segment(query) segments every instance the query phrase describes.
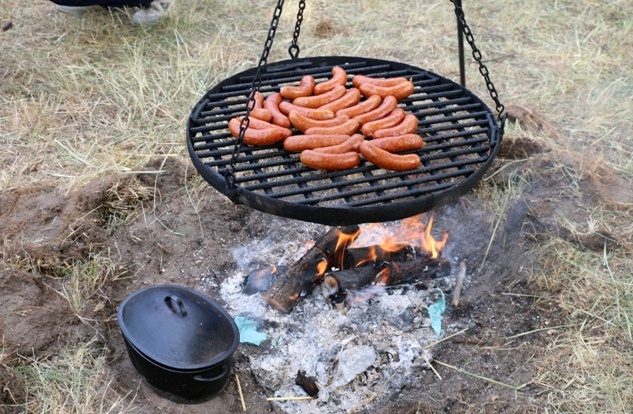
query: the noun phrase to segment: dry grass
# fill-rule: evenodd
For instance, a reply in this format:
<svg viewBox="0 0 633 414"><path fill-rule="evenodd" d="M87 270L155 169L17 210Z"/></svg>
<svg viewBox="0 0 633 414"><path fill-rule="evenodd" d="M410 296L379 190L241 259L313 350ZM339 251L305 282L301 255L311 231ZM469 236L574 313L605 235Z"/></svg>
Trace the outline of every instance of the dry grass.
<svg viewBox="0 0 633 414"><path fill-rule="evenodd" d="M50 180L67 190L105 175L132 172L157 155L187 159L183 130L189 111L206 90L223 78L257 64L275 1L179 0L171 19L149 28L132 27L125 13L103 11L75 17L59 13L45 0L1 0L0 23L11 20L14 27L0 34L0 184L0 191ZM548 0L492 2L479 0L465 3L466 15L503 102L524 105L543 115L560 132L559 137L533 136L559 151L584 152L602 156L604 164L633 180L633 53L633 9L628 1ZM623 413L633 405L631 356L633 319L630 252L622 250L601 255L583 251L556 238L537 253L541 259L532 276L574 326L563 330L539 357L539 381L550 412ZM450 3L444 0L398 2L371 0L320 1L309 1L300 40L301 55L358 55L404 61L458 80L455 22ZM102 373L107 360L93 342L50 359L32 361L23 370L29 390L28 410L35 412L126 412L118 398L104 399L110 378ZM588 224L570 223L578 234L606 227L626 239L632 236L630 209L618 210L604 206L587 206ZM73 281L65 290L71 304L100 290L84 287L101 283L111 264L99 260L77 265L70 275L91 270L94 279ZM287 1L270 60L286 59L298 1ZM522 192L519 180L514 187L494 189L485 197L499 224L506 204ZM490 101L475 65L468 62L467 86L486 101ZM578 185L579 177L592 171L568 171L571 183ZM186 189L190 199L200 202L196 195L201 180ZM112 210L125 216L126 198ZM525 133L508 128L509 137Z"/></svg>

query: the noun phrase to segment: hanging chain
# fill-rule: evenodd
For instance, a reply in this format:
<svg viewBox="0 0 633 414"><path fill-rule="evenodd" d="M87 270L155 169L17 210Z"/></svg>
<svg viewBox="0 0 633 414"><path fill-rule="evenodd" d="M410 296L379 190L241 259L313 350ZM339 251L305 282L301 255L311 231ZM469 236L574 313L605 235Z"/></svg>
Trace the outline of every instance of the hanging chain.
<svg viewBox="0 0 633 414"><path fill-rule="evenodd" d="M258 64L251 88L251 92L246 105L246 113L241 122L238 136L235 143L229 165L227 165L224 175L229 189L235 188L235 183L236 179L235 172L235 165L237 162L238 156L242 149L243 141L246 131L250 123L250 115L251 111L256 105L255 97L256 93L260 90L262 81L262 69L267 63L268 56L272 47L274 38L281 16L285 0L279 0L273 14L264 48Z"/></svg>
<svg viewBox="0 0 633 414"><path fill-rule="evenodd" d="M479 71L484 78L487 87L489 91L490 96L495 103L498 114L500 120L502 120L502 115L505 109L504 105L500 101L495 87L490 78L488 68L482 63L482 55L478 48L476 47L474 37L465 19L465 15L461 6L455 3L455 0L450 0L455 6L455 13L462 26L463 32L467 41L472 49L472 55L479 65ZM503 129L503 122L502 127Z"/></svg>
<svg viewBox="0 0 633 414"><path fill-rule="evenodd" d="M300 33L300 28L303 21L303 13L305 9L305 0L299 0L299 9L297 14L297 18L293 35L291 46L289 47L288 52L292 59L297 59L299 55L300 49L298 45L298 40Z"/></svg>

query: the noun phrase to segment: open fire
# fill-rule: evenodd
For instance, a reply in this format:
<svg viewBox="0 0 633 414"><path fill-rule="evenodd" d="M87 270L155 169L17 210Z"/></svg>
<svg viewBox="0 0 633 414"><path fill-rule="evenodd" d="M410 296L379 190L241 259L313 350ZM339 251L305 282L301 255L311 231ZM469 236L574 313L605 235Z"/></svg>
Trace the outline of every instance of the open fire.
<svg viewBox="0 0 633 414"><path fill-rule="evenodd" d="M288 266L276 266L255 270L248 276L245 286L245 293L264 292L264 297L270 305L284 312L290 312L300 298L307 295L320 285L328 298L334 303L349 301L355 302L372 296L382 288L403 284L412 284L422 288L430 278L447 276L450 272L450 262L441 256L441 251L449 238L446 232L439 241L432 234L433 216L429 218L428 224L422 220L422 215L403 220L398 226L387 226L379 224L366 225L363 229L355 225L331 229L314 243L300 259Z"/></svg>

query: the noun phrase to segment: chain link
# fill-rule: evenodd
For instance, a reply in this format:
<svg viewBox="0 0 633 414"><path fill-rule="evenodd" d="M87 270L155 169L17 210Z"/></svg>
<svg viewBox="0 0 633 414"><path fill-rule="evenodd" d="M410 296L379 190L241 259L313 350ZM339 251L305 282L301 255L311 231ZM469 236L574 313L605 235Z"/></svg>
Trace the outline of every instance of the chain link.
<svg viewBox="0 0 633 414"><path fill-rule="evenodd" d="M462 26L462 29L466 39L472 50L472 56L479 65L479 71L485 80L488 91L495 104L499 119L503 119L503 113L505 109L504 105L500 101L496 89L490 78L488 68L482 63L482 55L478 48L476 47L474 37L465 19L465 16L462 7L455 3L455 0L450 0L455 6L455 13Z"/></svg>
<svg viewBox="0 0 633 414"><path fill-rule="evenodd" d="M270 25L267 37L256 71L251 87L251 91L246 106L246 113L241 122L238 136L234 146L229 165L227 165L224 175L229 189L235 188L235 165L237 162L238 156L241 151L245 134L250 122L250 116L251 110L255 107L256 103L255 99L256 93L260 90L262 82L262 68L267 64L268 56L272 47L274 38L281 16L285 0L278 0Z"/></svg>
<svg viewBox="0 0 633 414"><path fill-rule="evenodd" d="M305 0L299 0L299 7L294 31L291 45L288 50L288 52L293 60L299 57L300 48L298 45L298 40L300 33L300 28L303 21L303 13L306 7Z"/></svg>

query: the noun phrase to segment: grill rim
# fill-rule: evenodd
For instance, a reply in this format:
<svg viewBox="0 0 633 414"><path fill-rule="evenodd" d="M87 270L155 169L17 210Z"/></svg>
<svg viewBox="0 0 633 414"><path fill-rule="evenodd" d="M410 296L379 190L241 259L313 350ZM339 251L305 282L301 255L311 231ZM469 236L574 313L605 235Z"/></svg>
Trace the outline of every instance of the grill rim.
<svg viewBox="0 0 633 414"><path fill-rule="evenodd" d="M345 205L311 205L309 199L304 199L299 202L291 202L255 193L238 185L233 188L228 187L226 179L213 167L208 166L198 156L194 140L199 131L191 132L202 124L197 122L206 105L210 102L209 96L217 97L220 93L214 92L253 76L256 68L248 69L228 77L207 91L193 108L187 123L186 135L188 152L196 169L206 181L235 204L241 204L266 213L297 220L335 226L398 220L428 211L437 206L451 202L470 191L483 177L497 154L503 133L489 107L471 91L453 81L433 72L400 62L363 57L339 56L317 56L272 62L264 67L264 78L268 75L273 77L282 72L302 69L301 65L316 69L318 65L331 66L359 63L365 66L358 67L359 72L366 66L395 65L404 65L411 69L425 74L462 91L463 95L470 98L470 102L479 104L487 119L489 152L487 160L477 166L473 173L461 180L447 186L439 183L433 187L447 187L438 191L416 188L416 193L431 193L408 200L389 202L375 205L363 206L362 200ZM226 95L234 95L235 91L229 91ZM306 74L302 71L298 77ZM348 72L353 74L355 69ZM361 204L355 207L354 203Z"/></svg>

